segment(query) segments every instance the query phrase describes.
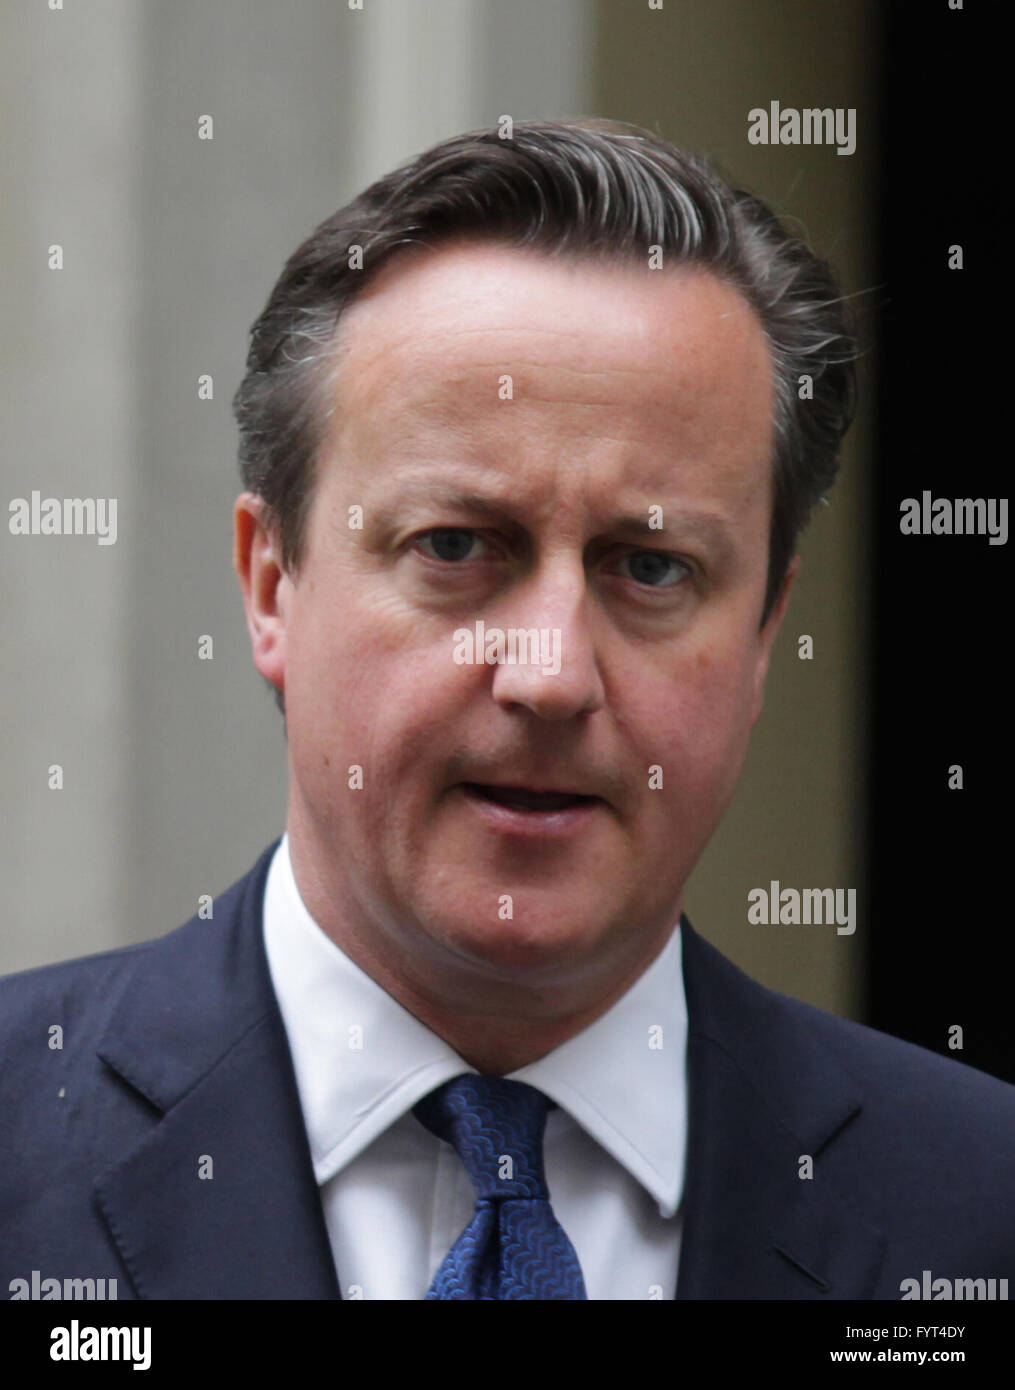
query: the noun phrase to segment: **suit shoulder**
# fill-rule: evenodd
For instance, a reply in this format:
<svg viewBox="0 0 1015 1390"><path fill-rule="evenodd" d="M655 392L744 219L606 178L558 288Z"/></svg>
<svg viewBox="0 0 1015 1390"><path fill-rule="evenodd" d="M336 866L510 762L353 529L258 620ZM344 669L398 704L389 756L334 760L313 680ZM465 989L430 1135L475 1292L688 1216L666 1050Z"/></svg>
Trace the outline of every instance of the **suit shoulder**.
<svg viewBox="0 0 1015 1390"><path fill-rule="evenodd" d="M901 1119L907 1116L946 1131L979 1129L995 1143L1005 1135L1015 1145L1015 1086L966 1063L956 1056L947 1056L784 995L769 991L835 1063L842 1074L851 1078L869 1103L874 1103Z"/></svg>
<svg viewBox="0 0 1015 1390"><path fill-rule="evenodd" d="M110 1004L119 994L119 987L129 974L137 960L152 948L153 942L144 942L29 969L0 978L0 1050L10 1057L22 1042L37 1042L55 1023L64 1028L93 1010L96 1003Z"/></svg>
<svg viewBox="0 0 1015 1390"><path fill-rule="evenodd" d="M771 1085L773 1073L789 1079L786 1110L801 1089L815 1096L826 1088L830 1077L847 1084L866 1106L903 1125L910 1122L925 1130L977 1133L995 1143L1003 1136L1015 1143L1015 1086L968 1065L956 1056L945 1056L768 988L751 978L693 930L685 936L685 972L691 1028L726 1050L761 1090Z"/></svg>
<svg viewBox="0 0 1015 1390"><path fill-rule="evenodd" d="M80 1037L98 1036L130 979L142 968L161 970L170 962L188 958L194 971L200 971L212 939L217 938L222 950L223 934L215 929L236 921L246 895L260 890L277 841L266 849L252 869L215 898L209 921L197 916L172 930L142 942L26 970L0 978L0 1055L13 1055L22 1044L37 1048L40 1036L45 1040L47 1029L55 1024L78 1027Z"/></svg>

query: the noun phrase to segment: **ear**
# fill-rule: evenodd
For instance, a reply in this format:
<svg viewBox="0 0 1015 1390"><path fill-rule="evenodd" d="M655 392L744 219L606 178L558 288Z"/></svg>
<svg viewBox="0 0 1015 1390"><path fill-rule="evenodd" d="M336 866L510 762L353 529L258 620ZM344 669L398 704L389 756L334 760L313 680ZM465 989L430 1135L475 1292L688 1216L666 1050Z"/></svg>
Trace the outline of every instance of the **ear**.
<svg viewBox="0 0 1015 1390"><path fill-rule="evenodd" d="M285 683L287 602L292 585L281 564L278 537L266 525L264 500L248 491L237 498L234 508L234 539L233 562L242 593L254 664L257 671L284 695Z"/></svg>
<svg viewBox="0 0 1015 1390"><path fill-rule="evenodd" d="M765 685L772 648L786 611L790 592L801 562L800 554L796 554L788 566L783 582L771 611L758 636L758 648L753 676L754 689L752 695L751 727L756 723L762 712Z"/></svg>

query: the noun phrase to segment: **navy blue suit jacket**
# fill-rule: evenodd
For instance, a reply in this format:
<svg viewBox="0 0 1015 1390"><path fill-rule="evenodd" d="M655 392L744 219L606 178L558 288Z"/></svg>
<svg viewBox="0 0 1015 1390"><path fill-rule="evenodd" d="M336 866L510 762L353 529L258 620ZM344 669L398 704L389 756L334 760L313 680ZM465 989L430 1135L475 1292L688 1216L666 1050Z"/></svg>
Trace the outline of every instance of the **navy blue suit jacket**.
<svg viewBox="0 0 1015 1390"><path fill-rule="evenodd" d="M247 875L215 901L212 920L192 920L168 936L124 949L22 973L0 980L0 1298L18 1278L115 1278L120 1299L334 1299L340 1297L283 1027L270 982L261 933L263 890L273 844ZM777 994L750 980L692 930L684 919L683 960L689 1015L689 1146L678 1298L898 1299L904 1278L1015 1278L1015 1088L973 1069ZM53 1024L63 1028L63 1049L48 1046ZM213 1159L212 1180L198 1178L203 1155ZM801 1177L803 1155L813 1158L813 1178Z"/></svg>

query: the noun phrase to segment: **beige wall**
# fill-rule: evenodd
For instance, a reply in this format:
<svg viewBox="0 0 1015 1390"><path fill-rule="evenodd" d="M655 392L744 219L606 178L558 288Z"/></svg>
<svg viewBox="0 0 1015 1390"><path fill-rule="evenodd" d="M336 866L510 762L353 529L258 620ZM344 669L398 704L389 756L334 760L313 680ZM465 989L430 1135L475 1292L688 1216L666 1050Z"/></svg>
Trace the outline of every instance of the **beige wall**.
<svg viewBox="0 0 1015 1390"><path fill-rule="evenodd" d="M836 258L850 291L871 284L867 226L876 125L869 89L868 3L800 0L666 0L662 12L631 0L368 0L359 14L332 0L272 0L98 0L52 12L43 3L4 12L0 65L4 152L2 336L7 495L117 496L120 539L106 549L83 537L2 546L2 858L6 911L0 941L0 972L157 936L193 913L198 895L225 888L283 826L286 756L276 707L253 670L230 560L230 506L238 486L230 398L242 370L247 332L285 258L320 219L396 161L454 131L514 118L600 113L638 121L711 155L805 225L818 249ZM699 928L760 978L832 1008L851 1011L850 971L863 949L865 915L851 940L817 928L747 928L746 891L775 877L797 887L861 884L867 555L862 520L866 427L862 420L847 454L844 480L814 525L741 792L693 881L688 909ZM746 144L746 110L776 97L785 104L859 107L860 150L848 159L822 149L757 149ZM796 661L794 634L814 634L816 661ZM64 245L65 270L46 270L46 247ZM214 115L215 141L197 141L197 118ZM214 662L196 660L199 635L214 636ZM214 400L197 400L199 374L213 374ZM50 764L64 765L65 790L47 789Z"/></svg>
<svg viewBox="0 0 1015 1390"><path fill-rule="evenodd" d="M756 979L833 1011L856 1016L868 918L864 892L867 731L866 682L870 568L865 517L871 441L871 393L861 373L861 411L844 450L842 473L826 507L819 507L801 548L802 566L770 670L766 705L734 803L691 880L686 903L691 922ZM680 145L710 155L730 177L765 198L777 211L801 224L814 251L833 262L848 294L874 285L872 222L878 151L874 8L867 0L693 0L666 0L662 11L625 0L600 0L596 88L600 113L648 126ZM750 925L746 917L748 891L776 879L785 887L856 887L858 926L851 937L824 926ZM856 108L857 150L848 157L822 146L749 145L747 111L775 99L783 106ZM814 637L814 660L801 662L796 653L800 633Z"/></svg>
<svg viewBox="0 0 1015 1390"><path fill-rule="evenodd" d="M501 114L561 116L589 105L591 7L583 0L367 0L359 12L336 0L92 0L52 12L42 0L0 14L0 109L4 133L0 364L4 385L5 495L118 497L119 540L101 549L92 537L28 538L0 546L1 707L0 862L5 911L0 930L0 973L157 936L194 914L199 895L225 889L285 827L286 763L281 718L252 664L239 594L231 568L231 506L239 487L230 399L242 374L248 331L289 254L325 216L399 161L458 130L494 125ZM214 661L197 661L197 641L204 633L214 638ZM65 269L47 270L46 248L63 244ZM49 790L46 770L57 762L64 767L64 790ZM198 141L198 118L214 117L214 140ZM215 398L199 401L196 381L209 372Z"/></svg>

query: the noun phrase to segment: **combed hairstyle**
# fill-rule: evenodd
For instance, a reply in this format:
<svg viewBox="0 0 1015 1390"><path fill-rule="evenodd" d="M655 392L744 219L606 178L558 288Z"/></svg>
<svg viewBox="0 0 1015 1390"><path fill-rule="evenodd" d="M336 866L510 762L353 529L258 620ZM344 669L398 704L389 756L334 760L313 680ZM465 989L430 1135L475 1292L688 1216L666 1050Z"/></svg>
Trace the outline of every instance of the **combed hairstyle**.
<svg viewBox="0 0 1015 1390"><path fill-rule="evenodd" d="M495 129L471 132L443 141L384 177L322 222L289 259L252 331L245 374L232 403L240 433L239 460L244 486L264 499L265 521L279 536L282 566L294 577L300 570L318 455L333 407L329 394L340 345L337 331L342 312L399 251L467 238L538 250L548 255L647 265L653 253L666 268L681 263L707 269L740 292L758 315L770 348L774 377L773 503L763 624L772 609L804 525L836 478L839 447L854 410L856 348L844 302L830 268L757 197L732 187L701 157L686 154L650 132L624 122L593 120L516 123L508 139Z"/></svg>

